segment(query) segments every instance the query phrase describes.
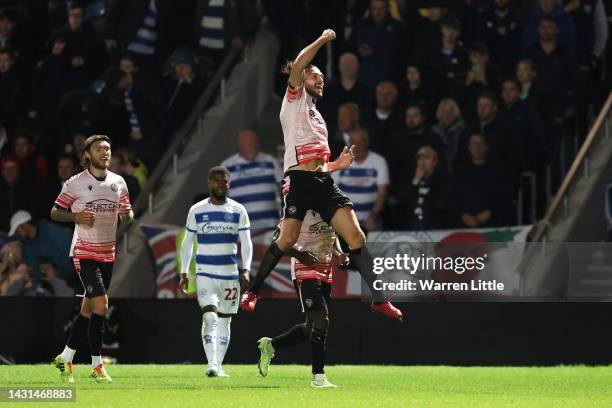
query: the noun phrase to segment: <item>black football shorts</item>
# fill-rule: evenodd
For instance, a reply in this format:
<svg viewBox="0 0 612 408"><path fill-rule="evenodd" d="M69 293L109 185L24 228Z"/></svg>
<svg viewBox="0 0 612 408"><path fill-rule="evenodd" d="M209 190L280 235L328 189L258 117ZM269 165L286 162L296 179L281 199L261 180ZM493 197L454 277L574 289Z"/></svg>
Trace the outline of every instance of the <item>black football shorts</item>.
<svg viewBox="0 0 612 408"><path fill-rule="evenodd" d="M353 206L352 202L336 185L329 172L319 172L295 170L286 171L283 183L284 205L284 218L291 218L303 221L305 215L308 210L313 210L320 214L323 220L329 224L337 209L346 206Z"/></svg>
<svg viewBox="0 0 612 408"><path fill-rule="evenodd" d="M80 259L78 274L83 287L83 296L90 298L106 295L111 282L111 277L114 263L110 262L101 262L85 259Z"/></svg>

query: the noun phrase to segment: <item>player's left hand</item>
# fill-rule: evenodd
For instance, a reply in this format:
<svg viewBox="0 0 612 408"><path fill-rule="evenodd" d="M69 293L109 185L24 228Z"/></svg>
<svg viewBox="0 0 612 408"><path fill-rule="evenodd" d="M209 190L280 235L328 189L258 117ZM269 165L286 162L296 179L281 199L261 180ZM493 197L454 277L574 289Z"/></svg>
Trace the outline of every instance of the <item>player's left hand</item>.
<svg viewBox="0 0 612 408"><path fill-rule="evenodd" d="M338 267L343 270L347 270L349 268L350 264L350 259L348 255L349 254L342 253L338 258L339 262Z"/></svg>
<svg viewBox="0 0 612 408"><path fill-rule="evenodd" d="M241 291L243 292L247 290L249 286L250 282L250 271L247 269L242 269L241 272L239 276L239 280Z"/></svg>
<svg viewBox="0 0 612 408"><path fill-rule="evenodd" d="M187 275L181 273L180 277L179 286L178 286L180 291L184 294L187 294L187 291L189 280Z"/></svg>
<svg viewBox="0 0 612 408"><path fill-rule="evenodd" d="M119 206L118 212L119 216L121 216L128 215L132 210L131 204L128 203L128 204L121 203Z"/></svg>
<svg viewBox="0 0 612 408"><path fill-rule="evenodd" d="M338 169L343 169L351 166L354 159L354 145L350 145L352 146L349 148L345 146L342 152L337 160L338 164Z"/></svg>

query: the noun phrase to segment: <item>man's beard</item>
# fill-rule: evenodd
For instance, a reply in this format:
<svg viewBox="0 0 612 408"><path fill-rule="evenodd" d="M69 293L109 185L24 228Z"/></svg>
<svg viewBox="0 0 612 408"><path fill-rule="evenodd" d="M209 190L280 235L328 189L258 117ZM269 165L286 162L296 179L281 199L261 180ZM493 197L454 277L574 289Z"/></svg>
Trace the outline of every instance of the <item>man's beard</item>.
<svg viewBox="0 0 612 408"><path fill-rule="evenodd" d="M101 161L95 160L96 159L91 159L91 167L92 167L98 170L107 170L109 166L110 163L108 161L106 165L102 164Z"/></svg>
<svg viewBox="0 0 612 408"><path fill-rule="evenodd" d="M316 90L312 91L307 87L305 87L305 89L309 96L310 96L315 99L317 99L321 96L322 96L322 92L321 95L317 95L315 92L316 92Z"/></svg>
<svg viewBox="0 0 612 408"><path fill-rule="evenodd" d="M215 199L219 201L225 201L227 197L227 192L218 193L214 191L211 191L211 196Z"/></svg>

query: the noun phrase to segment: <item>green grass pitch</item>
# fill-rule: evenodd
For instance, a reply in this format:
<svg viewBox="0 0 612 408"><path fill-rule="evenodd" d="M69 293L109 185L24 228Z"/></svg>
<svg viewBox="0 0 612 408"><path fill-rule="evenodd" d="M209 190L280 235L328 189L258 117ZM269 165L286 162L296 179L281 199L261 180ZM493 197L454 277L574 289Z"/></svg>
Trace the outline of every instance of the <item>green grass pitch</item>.
<svg viewBox="0 0 612 408"><path fill-rule="evenodd" d="M203 365L107 365L113 384L97 384L88 378L89 366L77 365L75 374L77 403L35 403L26 406L147 407L159 408L166 407L310 407L471 407L612 407L612 367L565 366L540 368L506 367L474 367L466 368L442 366L427 367L371 366L329 366L326 370L329 380L338 385L338 389L310 389L309 367L293 365L272 365L267 379L260 377L255 366L229 365L224 368L231 378L205 378ZM0 387L47 387L60 386L58 372L52 365L18 365L14 366L0 366ZM0 408L25 405L0 403Z"/></svg>

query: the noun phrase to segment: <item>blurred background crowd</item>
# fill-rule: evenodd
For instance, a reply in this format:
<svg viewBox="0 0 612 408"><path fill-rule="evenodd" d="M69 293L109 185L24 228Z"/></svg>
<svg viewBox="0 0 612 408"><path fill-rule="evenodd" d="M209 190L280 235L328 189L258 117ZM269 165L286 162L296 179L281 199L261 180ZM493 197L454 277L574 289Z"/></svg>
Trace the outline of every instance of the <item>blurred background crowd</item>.
<svg viewBox="0 0 612 408"><path fill-rule="evenodd" d="M93 133L109 134L114 144L111 170L125 177L133 202L229 49L244 50L261 27L277 32L280 44L278 67L328 28L333 28L338 36L314 61L325 74L325 93L317 105L327 123L333 157L346 145L356 145L356 165L335 178L355 203L359 220L366 229L416 230L517 225L518 194L526 172L534 178L537 217L542 214L548 199L546 189L555 189L569 164L575 143L585 137L610 88L612 73L608 36L612 13L611 0L188 0L17 0L0 2L0 288L0 294L63 294L73 282L72 269L66 262L71 230L48 221L48 213L64 182L78 171L84 138ZM259 153L258 135L248 131L241 138L239 155L254 161ZM287 79L277 71L275 93L283 96Z"/></svg>

